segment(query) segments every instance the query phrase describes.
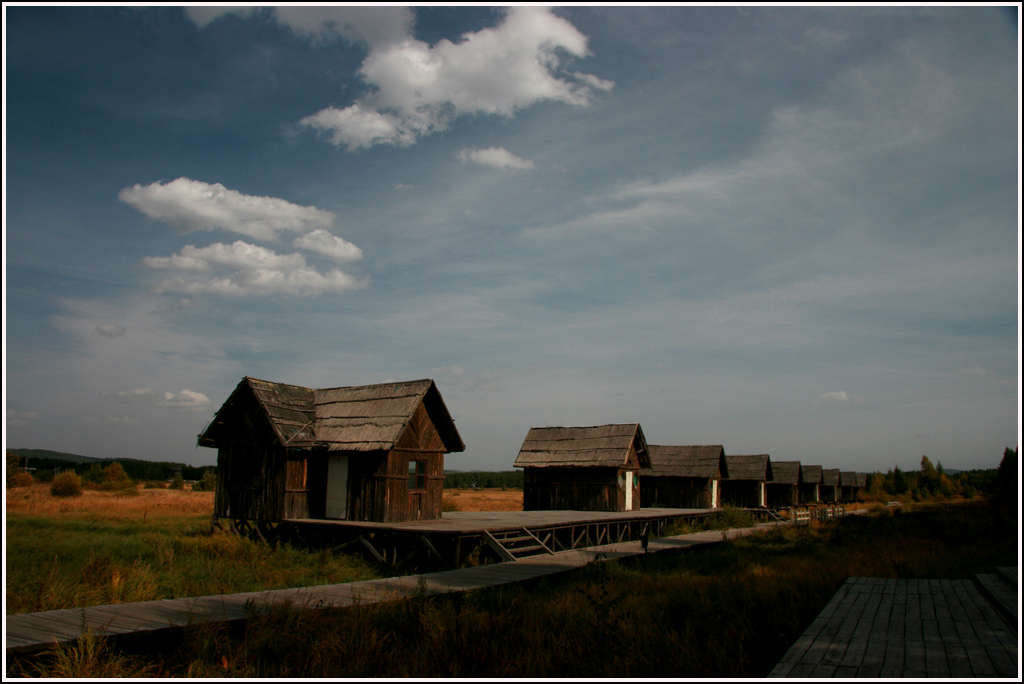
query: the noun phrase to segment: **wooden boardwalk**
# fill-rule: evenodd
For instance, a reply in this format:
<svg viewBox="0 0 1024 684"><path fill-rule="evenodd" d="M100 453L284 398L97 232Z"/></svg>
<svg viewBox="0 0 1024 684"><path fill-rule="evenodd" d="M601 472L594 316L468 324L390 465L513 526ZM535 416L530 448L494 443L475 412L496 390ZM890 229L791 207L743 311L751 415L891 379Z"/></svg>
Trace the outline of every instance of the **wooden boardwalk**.
<svg viewBox="0 0 1024 684"><path fill-rule="evenodd" d="M1004 618L1003 607L987 601L972 580L906 580L850 577L772 671L769 677L816 678L926 678L1020 677L1016 631L1017 625ZM1012 601L1014 615L1017 609L1016 569L1013 573Z"/></svg>
<svg viewBox="0 0 1024 684"><path fill-rule="evenodd" d="M5 617L6 648L11 651L31 651L78 639L87 629L93 636L103 637L155 631L203 623L242 620L268 608L285 603L308 609L335 608L397 600L421 593L431 595L463 591L532 579L581 567L591 562L644 554L640 541L629 541L521 559L517 561L417 575L340 584L193 598L172 599L59 610ZM749 534L777 523L767 523L754 527L650 539L648 549L650 553L707 544Z"/></svg>

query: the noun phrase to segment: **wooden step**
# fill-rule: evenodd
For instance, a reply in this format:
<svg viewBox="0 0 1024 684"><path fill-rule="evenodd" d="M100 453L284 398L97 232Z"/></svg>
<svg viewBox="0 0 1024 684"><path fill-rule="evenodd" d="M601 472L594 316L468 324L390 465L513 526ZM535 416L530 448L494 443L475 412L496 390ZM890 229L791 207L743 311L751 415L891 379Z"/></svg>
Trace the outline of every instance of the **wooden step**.
<svg viewBox="0 0 1024 684"><path fill-rule="evenodd" d="M989 600L992 605L1009 621L1012 628L1016 633L1018 618L1018 594L1015 586L1011 589L1008 584L998 575L994 574L975 574L975 581L980 590Z"/></svg>
<svg viewBox="0 0 1024 684"><path fill-rule="evenodd" d="M1018 567L1004 567L997 567L997 573L1001 575L1003 580L1015 588L1019 588L1019 582Z"/></svg>

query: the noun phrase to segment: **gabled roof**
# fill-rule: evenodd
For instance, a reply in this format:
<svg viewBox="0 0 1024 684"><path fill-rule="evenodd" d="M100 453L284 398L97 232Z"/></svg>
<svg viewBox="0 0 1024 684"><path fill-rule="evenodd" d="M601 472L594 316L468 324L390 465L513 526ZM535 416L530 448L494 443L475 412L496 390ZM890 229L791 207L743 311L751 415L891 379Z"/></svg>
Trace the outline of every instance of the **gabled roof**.
<svg viewBox="0 0 1024 684"><path fill-rule="evenodd" d="M721 460L724 455L723 445L650 445L651 470L643 473L644 477L657 476L704 478L715 478L721 476Z"/></svg>
<svg viewBox="0 0 1024 684"><path fill-rule="evenodd" d="M818 465L801 465L801 476L804 484L822 484L822 466Z"/></svg>
<svg viewBox="0 0 1024 684"><path fill-rule="evenodd" d="M634 448L641 468L651 467L648 447L639 423L583 427L534 427L530 429L514 464L515 467L622 467L628 465L630 446Z"/></svg>
<svg viewBox="0 0 1024 684"><path fill-rule="evenodd" d="M791 484L800 484L801 465L799 461L773 461L771 464L771 477L770 481L774 483Z"/></svg>
<svg viewBox="0 0 1024 684"><path fill-rule="evenodd" d="M237 407L243 400L243 394L250 393L265 416L282 446L297 448L326 448L332 451L367 451L390 450L411 420L419 405L423 403L448 452L464 451L464 446L438 390L431 379L374 385L313 389L244 377L199 439L201 446L217 446L228 441L227 436L231 431L227 424L236 419Z"/></svg>
<svg viewBox="0 0 1024 684"><path fill-rule="evenodd" d="M838 486L840 483L840 469L822 469L822 484L828 486Z"/></svg>
<svg viewBox="0 0 1024 684"><path fill-rule="evenodd" d="M857 473L852 471L841 471L840 476L840 485L844 487L857 487Z"/></svg>
<svg viewBox="0 0 1024 684"><path fill-rule="evenodd" d="M866 488L868 485L868 474L864 473L857 473L857 486L861 488Z"/></svg>
<svg viewBox="0 0 1024 684"><path fill-rule="evenodd" d="M723 477L728 480L744 480L767 481L771 474L771 463L769 454L751 455L733 455L725 454L726 472Z"/></svg>

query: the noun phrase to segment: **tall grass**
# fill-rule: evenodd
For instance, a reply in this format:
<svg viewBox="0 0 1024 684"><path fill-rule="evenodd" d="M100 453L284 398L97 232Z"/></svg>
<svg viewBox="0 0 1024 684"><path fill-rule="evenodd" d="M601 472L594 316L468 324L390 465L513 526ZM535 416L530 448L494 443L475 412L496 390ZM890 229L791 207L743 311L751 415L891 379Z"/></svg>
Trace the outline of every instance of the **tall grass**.
<svg viewBox="0 0 1024 684"><path fill-rule="evenodd" d="M253 617L241 631L209 625L185 630L148 652L154 675L202 677L598 677L749 678L765 676L848 576L962 578L1016 561L1016 517L1004 510L962 505L848 518L836 523L780 528L712 546L590 565L578 571L521 584L433 598L422 596L389 604L359 606L352 609L305 612L284 606ZM139 653L113 649L109 655L131 660ZM27 661L9 666L9 675L27 672ZM47 674L45 662L36 660L34 674Z"/></svg>
<svg viewBox="0 0 1024 684"><path fill-rule="evenodd" d="M380 575L370 564L357 557L326 552L309 552L282 545L277 549L236 536L210 534L212 494L180 492L169 490L141 490L136 497L126 498L115 492L88 491L81 497L59 500L47 495L45 486L36 486L43 491L7 496L6 558L7 581L6 612L10 614L114 603L263 590L371 579Z"/></svg>

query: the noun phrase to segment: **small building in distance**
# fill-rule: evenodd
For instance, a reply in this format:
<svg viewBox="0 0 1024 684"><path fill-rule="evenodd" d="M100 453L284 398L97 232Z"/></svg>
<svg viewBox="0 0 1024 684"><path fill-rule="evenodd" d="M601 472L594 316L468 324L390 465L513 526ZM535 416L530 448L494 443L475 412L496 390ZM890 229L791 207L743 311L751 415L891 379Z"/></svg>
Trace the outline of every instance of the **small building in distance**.
<svg viewBox="0 0 1024 684"><path fill-rule="evenodd" d="M444 453L464 451L464 446L434 381L428 379L375 385L314 389L244 377L201 435L197 444L218 449L218 478L213 515L226 518L275 522L284 520L315 519L391 522L441 518Z"/></svg>
<svg viewBox="0 0 1024 684"><path fill-rule="evenodd" d="M678 446L650 445L651 468L642 472L641 503L644 508L685 508L714 509L720 506L720 487L725 455L722 445L688 445Z"/></svg>
<svg viewBox="0 0 1024 684"><path fill-rule="evenodd" d="M819 489L819 493L820 501L828 503L836 503L840 501L840 475L841 471L838 469L822 469L822 483Z"/></svg>
<svg viewBox="0 0 1024 684"><path fill-rule="evenodd" d="M730 505L743 508L759 508L766 507L766 485L771 476L771 463L769 454L753 455L726 455L724 460L726 472L721 483L721 505Z"/></svg>
<svg viewBox="0 0 1024 684"><path fill-rule="evenodd" d="M859 498L859 493L867 491L868 485L869 476L867 473L863 473L857 472L857 493L855 496L855 500Z"/></svg>
<svg viewBox="0 0 1024 684"><path fill-rule="evenodd" d="M839 490L839 500L843 502L851 502L856 501L858 489L858 473L851 471L841 471L840 475Z"/></svg>
<svg viewBox="0 0 1024 684"><path fill-rule="evenodd" d="M808 504L820 502L820 494L819 489L822 482L822 466L818 465L801 465L801 480L799 494L801 503Z"/></svg>
<svg viewBox="0 0 1024 684"><path fill-rule="evenodd" d="M582 427L533 427L529 431L513 466L524 469L524 510L630 511L639 509L641 504L641 486L639 472L651 466L647 443L638 423Z"/></svg>
<svg viewBox="0 0 1024 684"><path fill-rule="evenodd" d="M801 465L799 461L772 461L771 466L771 475L766 485L766 492L767 506L773 508L798 505L799 501L799 489L801 481Z"/></svg>

